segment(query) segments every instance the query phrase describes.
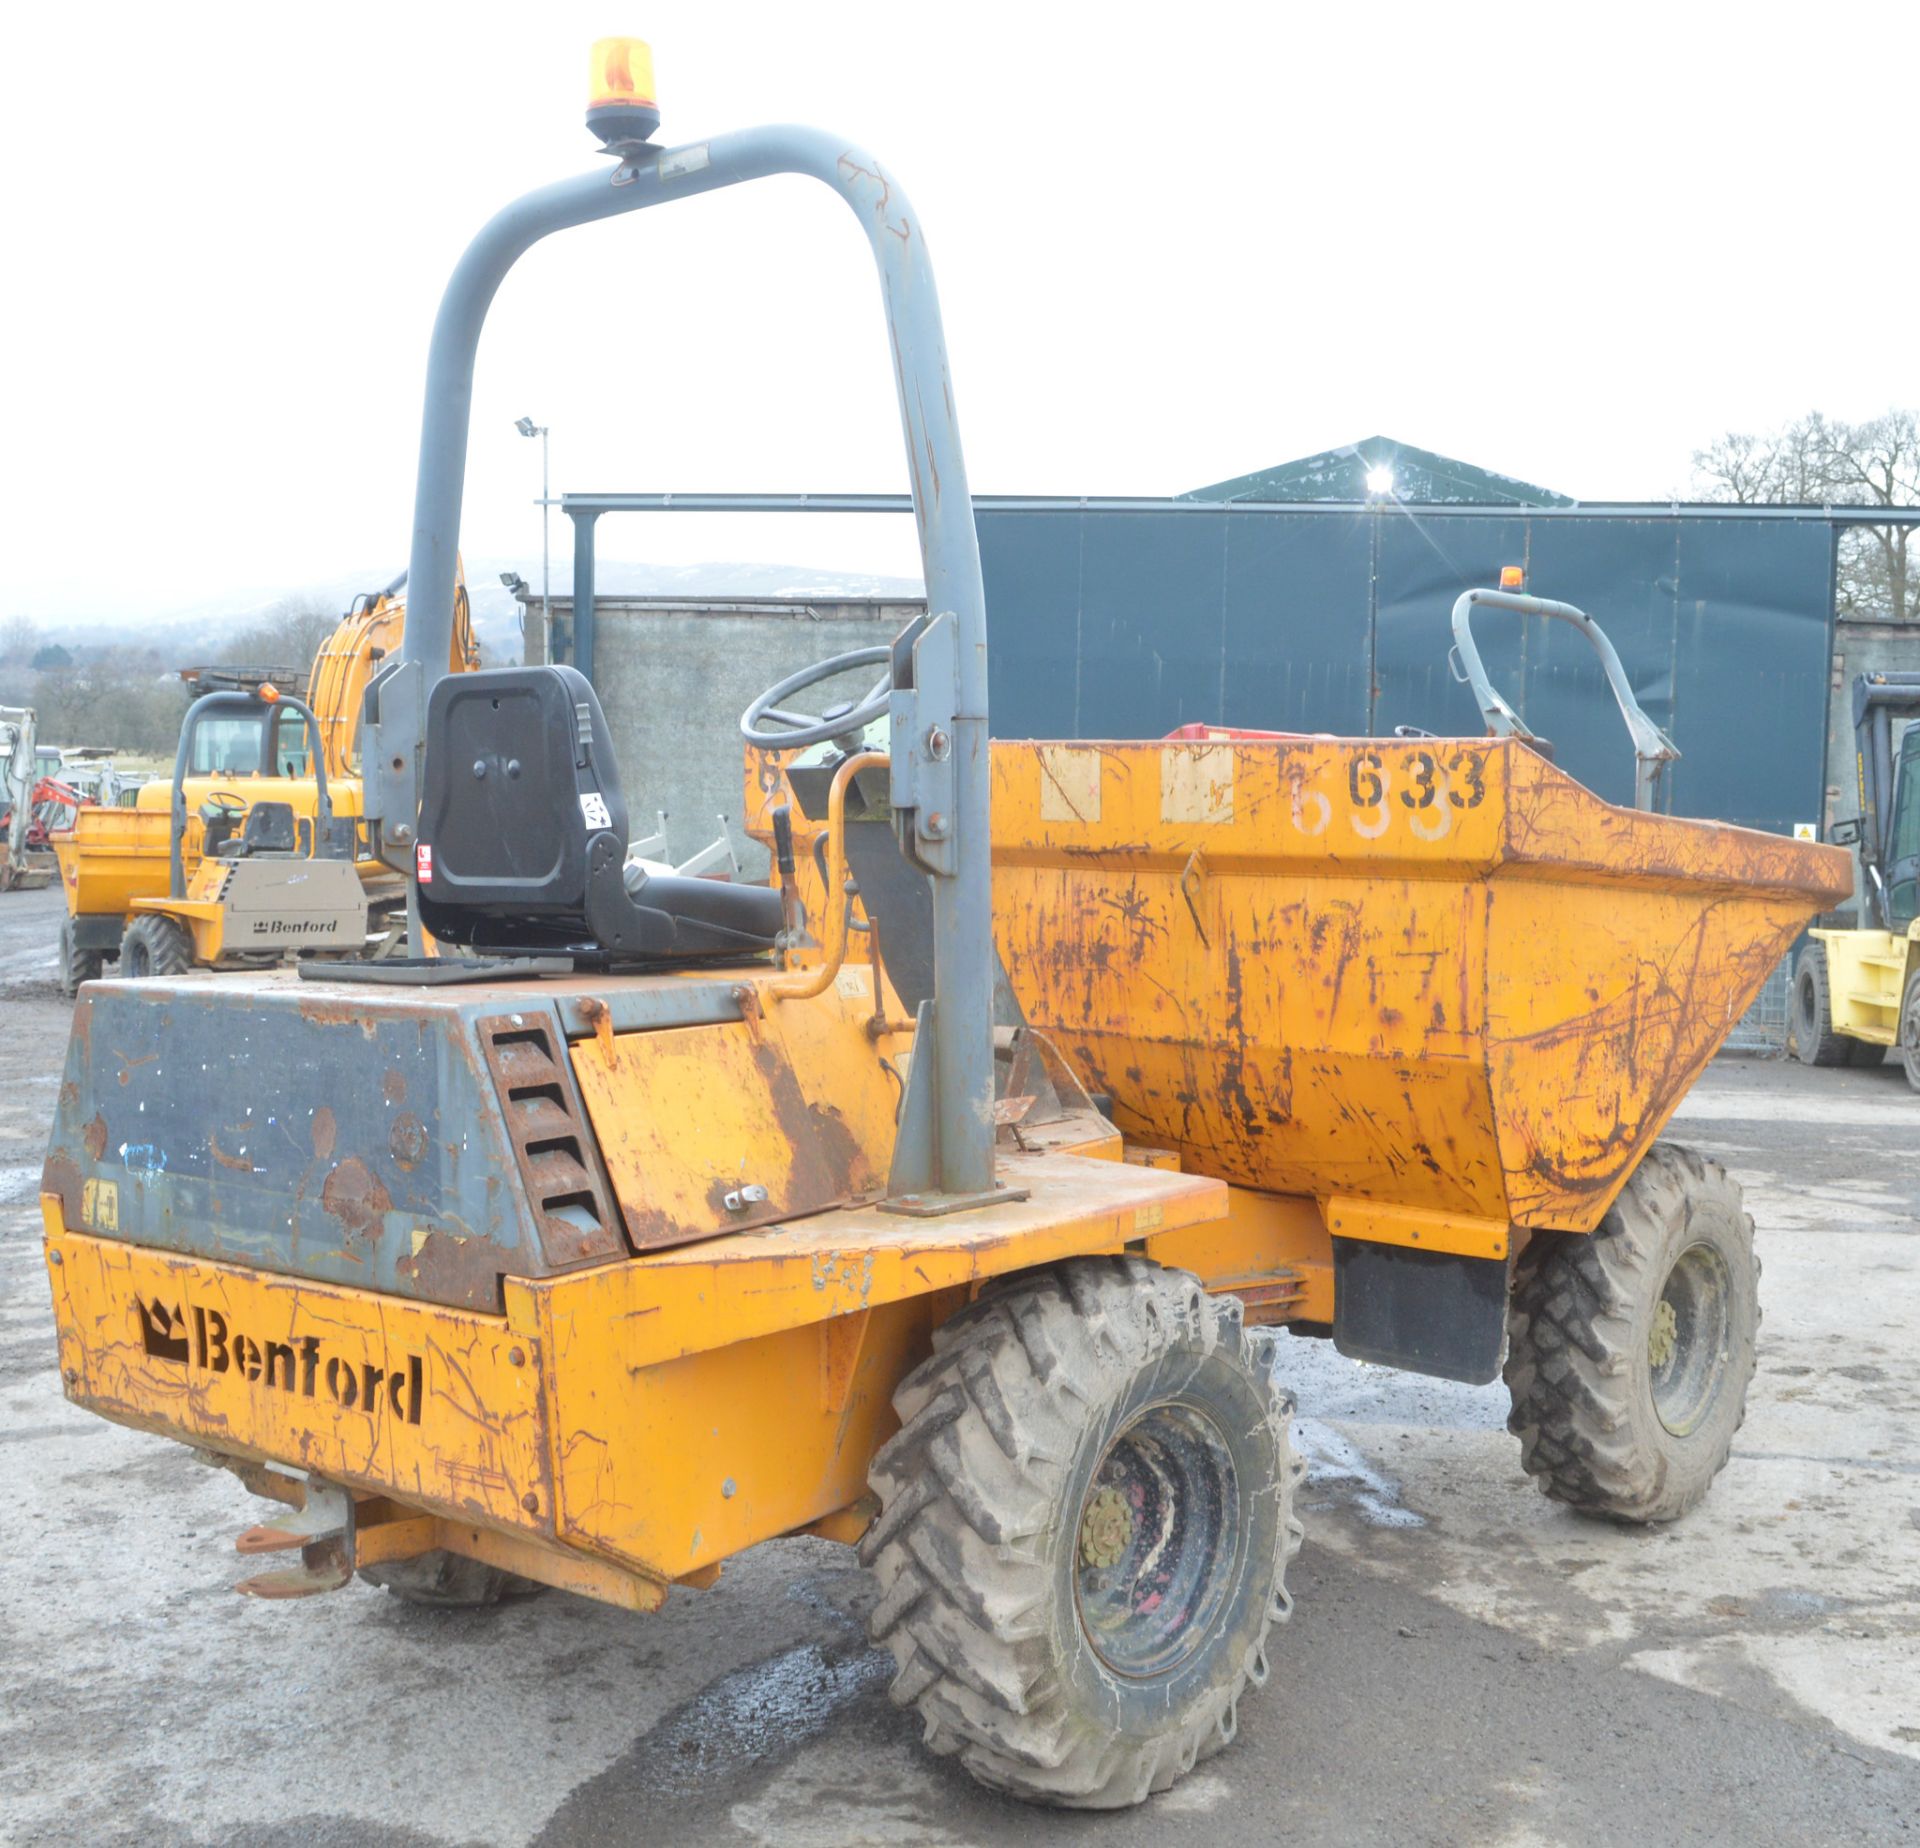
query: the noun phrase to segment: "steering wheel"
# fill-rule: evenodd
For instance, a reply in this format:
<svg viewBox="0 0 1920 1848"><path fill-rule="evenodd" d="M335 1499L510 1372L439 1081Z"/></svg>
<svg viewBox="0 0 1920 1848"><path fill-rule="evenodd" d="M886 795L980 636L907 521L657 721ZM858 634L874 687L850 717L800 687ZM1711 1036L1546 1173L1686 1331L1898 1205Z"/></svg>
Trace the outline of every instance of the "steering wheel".
<svg viewBox="0 0 1920 1848"><path fill-rule="evenodd" d="M890 666L862 699L831 704L819 717L784 709L780 703L808 688L858 668L889 665L892 650L885 644L847 651L797 671L756 697L741 717L739 731L748 744L771 749L796 749L861 731L888 711L891 691Z"/></svg>
<svg viewBox="0 0 1920 1848"><path fill-rule="evenodd" d="M236 814L246 811L248 805L244 799L229 791L215 790L209 792L200 807L204 818L207 809Z"/></svg>

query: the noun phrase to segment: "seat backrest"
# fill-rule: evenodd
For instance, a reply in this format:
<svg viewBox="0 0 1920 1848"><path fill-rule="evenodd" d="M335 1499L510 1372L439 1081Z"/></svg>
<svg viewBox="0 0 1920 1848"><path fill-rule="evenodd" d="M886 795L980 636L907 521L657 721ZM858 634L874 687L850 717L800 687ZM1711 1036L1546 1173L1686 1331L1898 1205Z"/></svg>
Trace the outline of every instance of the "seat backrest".
<svg viewBox="0 0 1920 1848"><path fill-rule="evenodd" d="M239 853L243 855L270 854L292 854L297 851L295 818L291 804L283 802L258 802L248 809L240 838Z"/></svg>
<svg viewBox="0 0 1920 1848"><path fill-rule="evenodd" d="M570 666L546 665L450 675L436 683L429 701L426 757L416 867L423 920L437 937L535 950L586 948L585 901L594 842L624 860L627 813L603 713L590 685Z"/></svg>
<svg viewBox="0 0 1920 1848"><path fill-rule="evenodd" d="M426 759L416 865L421 919L438 938L482 949L624 960L750 954L769 948L780 927L780 896L769 888L664 879L626 881L628 814L605 717L591 685L569 665L542 665L445 676L429 699Z"/></svg>

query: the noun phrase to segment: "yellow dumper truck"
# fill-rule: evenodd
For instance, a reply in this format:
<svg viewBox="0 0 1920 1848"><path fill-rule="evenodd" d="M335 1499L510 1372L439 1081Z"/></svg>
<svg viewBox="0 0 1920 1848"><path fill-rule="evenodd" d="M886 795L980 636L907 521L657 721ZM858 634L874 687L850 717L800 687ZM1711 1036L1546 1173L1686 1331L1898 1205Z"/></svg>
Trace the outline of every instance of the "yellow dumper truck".
<svg viewBox="0 0 1920 1848"><path fill-rule="evenodd" d="M367 682L399 641L405 617L404 573L382 591L361 596L322 643L306 676L312 708L256 673L204 690L184 715L172 780L144 784L131 807L82 807L71 828L52 837L67 906L59 941L59 985L70 996L114 961L126 977L273 961L306 951L358 956L405 914L405 879L372 853L360 815L359 719ZM447 671L465 672L478 662L464 580L456 573L456 615Z"/></svg>
<svg viewBox="0 0 1920 1848"><path fill-rule="evenodd" d="M805 1532L856 1544L878 1585L871 1625L930 1744L988 1784L1041 1803L1108 1808L1143 1800L1233 1741L1240 1701L1273 1673L1299 1526L1279 1326L1329 1333L1344 1350L1474 1380L1508 1372L1525 1462L1551 1492L1592 1513L1641 1522L1682 1514L1724 1462L1754 1362L1756 1264L1738 1188L1717 1165L1659 1139L1672 1111L1787 943L1851 878L1837 850L1605 805L1516 739L987 744L985 614L968 487L924 229L896 179L859 147L809 129L768 128L662 149L643 45L597 45L591 114L610 164L515 202L479 233L450 283L431 347L405 639L368 689L366 812L383 858L411 876L423 929L470 954L91 983L81 990L41 1195L63 1380L75 1404L194 1445L275 1503L238 1541L264 1597L330 1592L361 1574L418 1601L483 1604L535 1581L649 1611L763 1539ZM593 687L566 666L447 675L469 386L487 301L520 252L546 234L774 174L809 176L852 209L878 269L930 600L887 653L887 751L838 752L813 781L829 894L802 955L782 892L658 874L626 861L628 807ZM789 686L740 723L777 760L843 729L795 709ZM850 964L845 933L864 910L880 954Z"/></svg>

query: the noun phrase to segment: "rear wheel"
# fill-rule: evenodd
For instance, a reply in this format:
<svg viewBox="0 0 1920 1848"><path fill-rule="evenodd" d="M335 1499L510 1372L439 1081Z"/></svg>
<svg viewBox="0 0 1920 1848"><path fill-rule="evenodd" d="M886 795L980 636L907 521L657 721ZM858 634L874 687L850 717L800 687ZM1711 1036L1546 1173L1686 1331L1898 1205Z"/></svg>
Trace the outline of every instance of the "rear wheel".
<svg viewBox="0 0 1920 1848"><path fill-rule="evenodd" d="M98 950L82 950L76 947L74 919L69 914L62 922L59 935L57 974L58 987L64 998L73 999L82 983L100 978L104 967L105 953Z"/></svg>
<svg viewBox="0 0 1920 1848"><path fill-rule="evenodd" d="M903 1429L877 1454L871 1477L882 1511L860 1548L880 1587L870 1631L895 1657L894 1702L917 1709L931 1750L956 1757L981 1782L1031 1801L1067 1807L1120 1808L1165 1788L1234 1738L1241 1694L1268 1679L1268 1629L1291 1611L1283 1575L1301 1540L1291 1503L1298 1474L1287 1431L1292 1403L1272 1384L1273 1334L1244 1328L1237 1299L1208 1297L1194 1277L1134 1259L1086 1259L998 1285L934 1333L935 1353L894 1394Z"/></svg>
<svg viewBox="0 0 1920 1848"><path fill-rule="evenodd" d="M1835 1066L1851 1062L1854 1039L1835 1030L1832 1023L1827 959L1824 944L1810 941L1801 952L1794 969L1792 1022L1796 1053L1802 1063L1811 1066Z"/></svg>
<svg viewBox="0 0 1920 1848"><path fill-rule="evenodd" d="M1899 1018L1898 1050L1907 1082L1914 1091L1920 1092L1920 970L1916 970L1907 982Z"/></svg>
<svg viewBox="0 0 1920 1848"><path fill-rule="evenodd" d="M545 1588L541 1583L448 1551L434 1551L406 1560L391 1561L360 1569L361 1578L407 1603L434 1608L478 1608L536 1594Z"/></svg>
<svg viewBox="0 0 1920 1848"><path fill-rule="evenodd" d="M1599 1228L1591 1235L1535 1233L1515 1268L1505 1378L1513 1401L1508 1427L1521 1438L1523 1466L1549 1496L1590 1514L1632 1523L1670 1521L1696 1505L1727 1460L1755 1365L1759 1266L1741 1190L1721 1166L1675 1144L1659 1143L1648 1152Z"/></svg>
<svg viewBox="0 0 1920 1848"><path fill-rule="evenodd" d="M120 972L123 977L135 979L183 974L192 968L192 944L187 932L173 920L157 913L147 913L136 917L127 927L122 939L120 955Z"/></svg>

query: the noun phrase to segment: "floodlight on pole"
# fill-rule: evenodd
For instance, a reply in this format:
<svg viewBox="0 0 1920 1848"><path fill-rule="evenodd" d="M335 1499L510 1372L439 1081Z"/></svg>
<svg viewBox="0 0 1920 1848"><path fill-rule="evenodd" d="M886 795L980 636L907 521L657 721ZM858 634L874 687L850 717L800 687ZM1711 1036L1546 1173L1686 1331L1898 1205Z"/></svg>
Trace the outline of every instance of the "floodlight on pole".
<svg viewBox="0 0 1920 1848"><path fill-rule="evenodd" d="M525 438L539 437L542 447L542 489L541 493L543 570L542 587L542 639L543 655L550 651L551 641L550 596L550 545L549 540L550 504L548 457L548 427L534 424L530 417L522 416L515 421L515 428Z"/></svg>

